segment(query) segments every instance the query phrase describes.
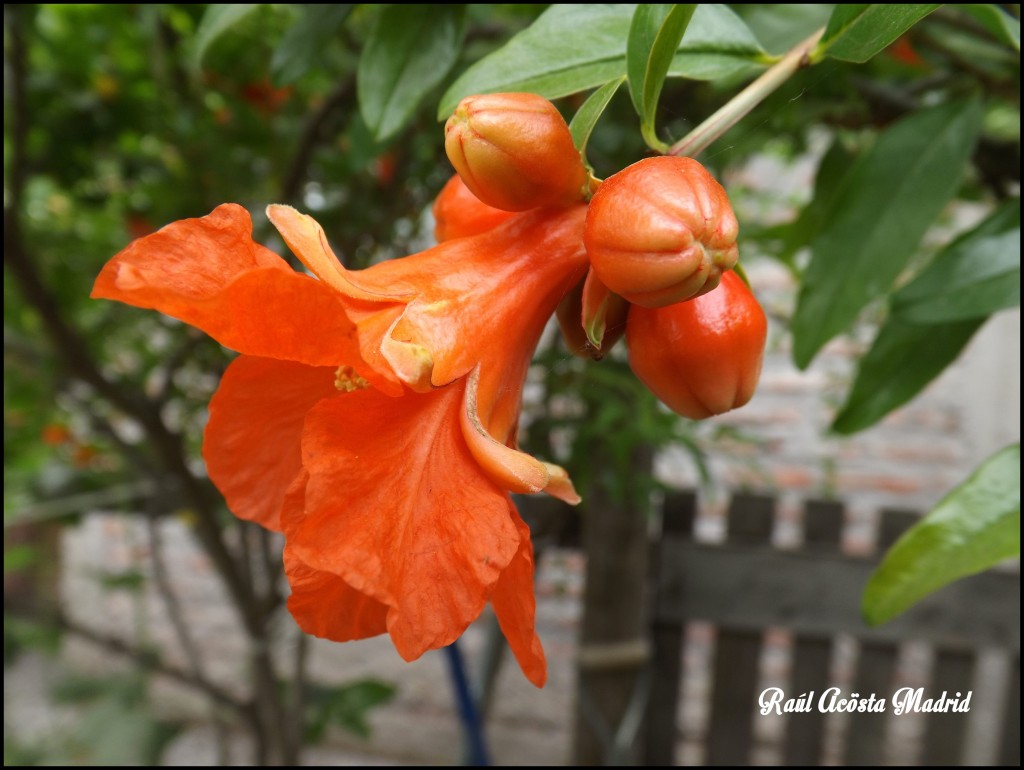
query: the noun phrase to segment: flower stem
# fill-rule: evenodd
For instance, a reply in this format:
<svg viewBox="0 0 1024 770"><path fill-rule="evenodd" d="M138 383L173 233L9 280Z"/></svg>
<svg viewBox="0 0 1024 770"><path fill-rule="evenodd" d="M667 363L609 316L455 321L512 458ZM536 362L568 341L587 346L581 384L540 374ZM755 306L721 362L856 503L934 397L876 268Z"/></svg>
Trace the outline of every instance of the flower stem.
<svg viewBox="0 0 1024 770"><path fill-rule="evenodd" d="M731 100L669 149L667 154L677 156L695 156L707 148L800 69L812 63L812 53L826 30L822 27L789 51L776 63Z"/></svg>

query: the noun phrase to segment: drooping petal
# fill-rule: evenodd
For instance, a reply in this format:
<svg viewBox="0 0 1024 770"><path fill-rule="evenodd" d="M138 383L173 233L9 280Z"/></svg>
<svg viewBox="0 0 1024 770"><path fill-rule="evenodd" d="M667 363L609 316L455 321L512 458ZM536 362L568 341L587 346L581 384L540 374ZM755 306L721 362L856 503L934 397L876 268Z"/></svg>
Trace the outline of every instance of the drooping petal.
<svg viewBox="0 0 1024 770"><path fill-rule="evenodd" d="M546 658L536 630L536 602L534 592L534 560L529 528L519 515L513 504L509 500L510 514L520 534L520 547L508 566L502 573L495 587L491 600L499 624L519 665L529 680L537 687L543 687L547 677Z"/></svg>
<svg viewBox="0 0 1024 770"><path fill-rule="evenodd" d="M203 452L210 478L222 493L231 511L236 515L276 531L280 530L279 514L285 493L301 468L301 434L306 413L321 399L339 394L335 386L335 370L329 367L313 367L292 362L241 355L229 365L210 404L210 417L204 433Z"/></svg>
<svg viewBox="0 0 1024 770"><path fill-rule="evenodd" d="M376 636L386 631L387 606L355 590L335 574L311 568L295 555L294 550L286 544L283 557L285 572L291 588L288 604L289 611L303 631L318 637L340 642ZM284 518L291 520L301 518L305 500L305 490L309 475L303 470L296 478L286 495Z"/></svg>
<svg viewBox="0 0 1024 770"><path fill-rule="evenodd" d="M396 400L369 389L322 401L307 415L302 442L304 466L309 473L304 515L297 521L283 521L291 553L313 570L332 573L356 590L388 606L387 627L400 654L408 660L454 641L481 611L501 573L519 549L519 534L508 512L508 496L483 473L466 446L459 426L464 382L423 394L409 393Z"/></svg>
<svg viewBox="0 0 1024 770"><path fill-rule="evenodd" d="M464 403L461 413L462 429L468 448L484 472L500 487L518 493L532 493L544 491L571 504L578 504L580 500L565 470L556 465L542 462L510 445L499 442L482 423L479 414L479 389L480 369L479 365L467 378Z"/></svg>
<svg viewBox="0 0 1024 770"><path fill-rule="evenodd" d="M309 365L352 365L371 381L378 379L360 360L356 329L338 295L323 283L292 271L282 259L252 240L250 214L237 204L223 204L206 217L178 221L149 236L137 240L110 260L98 276L91 297L117 300L135 306L154 309L199 328L225 346L246 354L301 362Z"/></svg>
<svg viewBox="0 0 1024 770"><path fill-rule="evenodd" d="M481 467L499 486L517 493L535 493L544 489L548 482L548 471L543 463L529 455L503 444L491 436L479 418L478 401L479 366L467 378L463 407L460 411L461 426L469 450Z"/></svg>

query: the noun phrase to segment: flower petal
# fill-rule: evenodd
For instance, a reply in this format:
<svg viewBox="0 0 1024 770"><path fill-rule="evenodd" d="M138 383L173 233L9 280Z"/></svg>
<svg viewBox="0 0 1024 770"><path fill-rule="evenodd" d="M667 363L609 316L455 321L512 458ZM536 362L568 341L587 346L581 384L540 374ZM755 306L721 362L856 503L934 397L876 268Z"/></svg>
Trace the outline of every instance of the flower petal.
<svg viewBox="0 0 1024 770"><path fill-rule="evenodd" d="M400 292L366 290L353 283L352 277L359 274L348 271L333 252L322 228L313 218L298 211L291 206L277 204L268 206L266 212L268 217L280 233L291 250L314 275L337 291L351 298L373 302L399 301L415 297L415 291L404 295Z"/></svg>
<svg viewBox="0 0 1024 770"><path fill-rule="evenodd" d="M362 390L320 402L307 416L302 442L303 464L310 475L305 501L305 515L295 522L283 521L291 553L313 570L331 572L362 593L389 606L387 627L400 654L408 660L454 641L481 611L501 573L519 549L519 535L509 515L507 497L479 468L466 446L459 426L464 386L462 382L427 393L390 398L374 390Z"/></svg>
<svg viewBox="0 0 1024 770"><path fill-rule="evenodd" d="M91 297L117 300L134 306L155 309L199 328L225 346L246 354L303 362L314 366L350 364L373 383L381 379L361 361L356 330L340 297L327 286L310 277L293 272L282 259L252 240L249 212L235 204L223 204L206 217L178 221L149 236L137 240L109 261L98 276Z"/></svg>
<svg viewBox="0 0 1024 770"><path fill-rule="evenodd" d="M272 530L280 531L279 514L286 490L301 470L301 434L306 413L321 399L337 395L334 369L250 356L240 356L229 365L210 404L210 417L204 433L203 452L210 478L224 496L231 511L241 518L254 521Z"/></svg>
<svg viewBox="0 0 1024 770"><path fill-rule="evenodd" d="M478 395L480 370L478 366L467 378L464 403L460 414L462 429L468 448L483 470L500 486L516 493L533 493L541 491L547 486L549 479L548 470L544 463L525 453L503 444L490 435L480 419L478 409Z"/></svg>
<svg viewBox="0 0 1024 770"><path fill-rule="evenodd" d="M534 592L534 560L529 528L519 515L513 504L509 501L510 513L520 536L520 547L506 569L502 572L491 598L492 605L501 628L517 661L527 678L537 687L543 687L547 677L546 660L541 643L536 631L536 602Z"/></svg>
<svg viewBox="0 0 1024 770"><path fill-rule="evenodd" d="M401 278L422 288L392 332L394 340L419 344L431 354L433 362L432 384L439 387L467 374L478 362L508 356L531 358L538 337L562 296L582 277L586 269L586 255L581 245L585 205L561 210L539 210L514 217L498 227L475 236L448 241L411 257L381 263L361 273L379 282Z"/></svg>
<svg viewBox="0 0 1024 770"><path fill-rule="evenodd" d="M386 631L387 606L355 590L335 574L311 568L295 555L294 550L286 545L284 552L284 569L292 590L288 603L288 609L302 630L308 634L340 642L376 636ZM302 517L308 474L302 470L287 493L285 518Z"/></svg>

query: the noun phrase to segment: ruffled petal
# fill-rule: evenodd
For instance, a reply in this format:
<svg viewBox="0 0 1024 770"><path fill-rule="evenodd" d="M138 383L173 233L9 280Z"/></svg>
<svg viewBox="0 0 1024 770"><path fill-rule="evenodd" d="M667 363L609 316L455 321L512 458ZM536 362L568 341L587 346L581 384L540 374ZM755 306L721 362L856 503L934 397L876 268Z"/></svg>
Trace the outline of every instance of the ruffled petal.
<svg viewBox="0 0 1024 770"><path fill-rule="evenodd" d="M210 478L224 496L231 511L241 518L253 521L275 531L280 531L280 509L286 492L301 468L301 434L306 413L321 399L339 394L334 384L335 370L328 367L313 367L291 362L241 355L229 365L210 404L210 417L204 433L203 452Z"/></svg>
<svg viewBox="0 0 1024 770"><path fill-rule="evenodd" d="M520 537L509 514L508 497L481 470L467 448L458 423L465 384L456 383L449 387L394 399L373 390L363 390L320 402L307 416L302 442L303 464L310 475L303 516L296 522L284 521L284 529L292 554L313 570L332 573L357 590L388 606L387 627L400 654L408 660L454 641L480 613L501 573L519 549Z"/></svg>
<svg viewBox="0 0 1024 770"><path fill-rule="evenodd" d="M283 260L251 239L251 222L248 212L236 204L223 204L206 217L178 221L149 236L137 240L109 261L98 276L91 297L117 300L135 306L154 309L199 328L225 346L250 355L296 361L313 366L351 364L372 382L379 379L360 359L357 333L340 297L325 284L291 270Z"/></svg>
<svg viewBox="0 0 1024 770"><path fill-rule="evenodd" d="M537 687L543 687L547 677L546 661L541 642L536 631L536 604L534 592L534 560L529 528L519 515L513 504L509 501L510 513L520 536L520 547L506 569L502 572L491 598L492 605L501 628L517 661L527 678Z"/></svg>
<svg viewBox="0 0 1024 770"><path fill-rule="evenodd" d="M304 632L319 637L341 642L376 636L386 631L387 606L355 590L335 574L311 568L295 555L294 550L286 544L284 552L284 569L292 590L287 603L289 611ZM296 478L286 497L284 517L291 520L302 515L308 474L303 470Z"/></svg>
<svg viewBox="0 0 1024 770"><path fill-rule="evenodd" d="M288 610L302 630L307 634L337 642L344 642L376 636L386 632L387 606L354 589L334 573L312 569L294 555L294 550L286 546L284 552L285 572L292 591L287 603Z"/></svg>

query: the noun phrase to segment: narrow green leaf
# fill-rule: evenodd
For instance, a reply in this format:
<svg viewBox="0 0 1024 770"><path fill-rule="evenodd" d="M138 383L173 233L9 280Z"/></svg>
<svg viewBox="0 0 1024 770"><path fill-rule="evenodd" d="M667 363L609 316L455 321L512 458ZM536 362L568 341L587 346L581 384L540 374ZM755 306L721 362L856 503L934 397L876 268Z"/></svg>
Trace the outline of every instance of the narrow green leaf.
<svg viewBox="0 0 1024 770"><path fill-rule="evenodd" d="M889 551L869 580L862 599L862 612L868 624L877 625L893 618L927 595L959 578L980 572L1020 553L1020 444L1014 444L991 456L964 482L953 490L924 518L904 534Z"/></svg>
<svg viewBox="0 0 1024 770"><path fill-rule="evenodd" d="M273 82L279 86L295 82L305 75L317 62L322 57L323 47L335 36L353 8L354 4L307 4L299 6L302 15L285 33L275 50L271 60L270 71Z"/></svg>
<svg viewBox="0 0 1024 770"><path fill-rule="evenodd" d="M556 4L547 9L531 26L514 36L507 44L470 67L449 88L440 101L437 118L446 119L461 98L471 94L505 91L528 91L552 99L597 87L626 74L626 45L636 4ZM742 20L723 4L701 4L693 15L686 38L670 68L670 75L710 79L750 67L762 61L764 52ZM680 61L679 57L685 54L691 58Z"/></svg>
<svg viewBox="0 0 1024 770"><path fill-rule="evenodd" d="M586 159L586 147L594 127L610 101L625 79L620 77L603 85L592 93L576 112L569 124L569 128L575 145L582 158Z"/></svg>
<svg viewBox="0 0 1024 770"><path fill-rule="evenodd" d="M360 58L357 75L358 96L361 114L377 140L383 142L404 128L427 93L441 83L457 58L465 28L465 5L389 5L382 10Z"/></svg>
<svg viewBox="0 0 1024 770"><path fill-rule="evenodd" d="M198 71L209 48L218 38L260 6L260 4L210 4L206 9L198 26L194 40L191 58L193 69Z"/></svg>
<svg viewBox="0 0 1024 770"><path fill-rule="evenodd" d="M893 296L893 313L903 320L919 323L933 323L983 317L999 310L1020 305L1020 199L1008 201L990 217L940 252L926 269Z"/></svg>
<svg viewBox="0 0 1024 770"><path fill-rule="evenodd" d="M985 319L976 319L938 324L913 324L891 316L883 326L868 352L860 362L855 381L847 400L830 428L840 434L852 434L875 424L891 411L912 399L957 357Z"/></svg>
<svg viewBox="0 0 1024 770"><path fill-rule="evenodd" d="M1009 14L1002 8L994 4L964 4L953 6L959 10L970 15L982 24L999 39L1010 44L1015 50L1020 51L1020 20Z"/></svg>
<svg viewBox="0 0 1024 770"><path fill-rule="evenodd" d="M859 63L865 62L892 43L912 26L937 8L942 4L840 4L835 6L819 48L832 58Z"/></svg>
<svg viewBox="0 0 1024 770"><path fill-rule="evenodd" d="M912 255L925 232L957 190L980 129L982 112L978 102L948 104L915 113L889 128L849 171L828 213L825 226L812 244L812 258L804 275L793 323L795 363L803 369L827 341L850 325L867 303L887 292Z"/></svg>
<svg viewBox="0 0 1024 770"><path fill-rule="evenodd" d="M809 245L826 223L826 217L842 187L847 174L856 159L855 155L847 149L841 140L837 138L822 158L815 177L813 198L803 209L796 220L786 227L780 259L787 263L791 263L797 251Z"/></svg>
<svg viewBox="0 0 1024 770"><path fill-rule="evenodd" d="M642 4L637 7L631 23L626 52L627 80L632 100L643 125L652 130L658 99L667 73L696 8L696 4Z"/></svg>

